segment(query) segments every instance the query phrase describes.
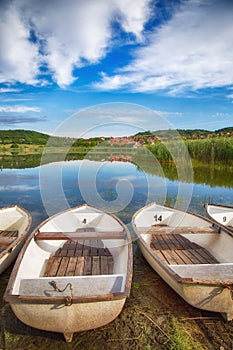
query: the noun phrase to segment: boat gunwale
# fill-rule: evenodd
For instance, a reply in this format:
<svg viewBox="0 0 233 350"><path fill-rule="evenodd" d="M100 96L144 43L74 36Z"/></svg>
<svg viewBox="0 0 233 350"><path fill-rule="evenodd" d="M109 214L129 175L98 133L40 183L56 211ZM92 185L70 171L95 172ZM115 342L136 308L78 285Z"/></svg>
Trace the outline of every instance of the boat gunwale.
<svg viewBox="0 0 233 350"><path fill-rule="evenodd" d="M145 209L153 205L156 205L164 207L168 209L173 210L172 208L165 205L161 205L156 203L157 202L153 202L135 212L132 218L132 225L133 229L136 234L140 244L142 244L144 248L151 257L162 269L179 283L186 284L199 284L219 286L220 285L225 286L223 285L228 285L228 283L224 283L219 280L204 280L184 277L179 276L179 274L175 272L169 266L172 264L165 264L153 250L150 246L142 237L140 232L135 224L135 219L137 215ZM176 209L175 208L173 209L179 211L201 218L211 223L213 222L209 219L204 217L198 214L182 211L184 210ZM226 230L225 230L225 226L221 227L226 233L232 234ZM229 282L232 286L233 281ZM216 265L214 264L207 264L210 265Z"/></svg>
<svg viewBox="0 0 233 350"><path fill-rule="evenodd" d="M32 239L36 239L36 233L39 232L40 228L48 222L57 216L67 212L73 210L79 209L86 206L94 209L109 215L116 220L125 231L126 235L124 240L128 247L128 252L127 267L124 291L117 293L111 293L103 295L83 297L75 297L74 295L73 301L79 303L109 300L114 300L129 297L131 288L133 269L133 264L132 241L131 236L129 231L125 224L118 218L114 214L105 212L105 211L85 203L75 207L69 208L63 211L57 213L46 219L37 226L32 232L27 239L22 249L19 254L9 279L8 284L3 297L4 300L11 302L11 301L26 302L30 300L31 303L35 303L43 300L43 303L47 303L50 304L52 299L54 302L59 301L64 301L64 297L58 297L52 298L44 297L21 296L17 294L13 294L13 288L18 272L21 263L23 259L25 253Z"/></svg>
<svg viewBox="0 0 233 350"><path fill-rule="evenodd" d="M16 238L16 239L12 241L13 242L6 247L0 254L0 259L4 257L6 254L10 253L13 248L18 246L25 238L31 226L32 218L30 212L21 206L19 205L11 205L13 206L9 206L0 208L0 211L3 211L7 209L14 209L14 207L17 211L18 207L25 215L25 218L28 222L26 227L21 235Z"/></svg>
<svg viewBox="0 0 233 350"><path fill-rule="evenodd" d="M12 294L5 297L5 301L12 303L12 304L17 303L38 304L53 304L58 303L63 304L65 300L65 297L63 296L50 297L42 296L19 295L14 295ZM82 303L86 303L101 302L117 300L125 299L128 295L127 292L123 291L125 292L120 292L97 295L83 296L76 297L78 296L73 296L72 299L71 305Z"/></svg>

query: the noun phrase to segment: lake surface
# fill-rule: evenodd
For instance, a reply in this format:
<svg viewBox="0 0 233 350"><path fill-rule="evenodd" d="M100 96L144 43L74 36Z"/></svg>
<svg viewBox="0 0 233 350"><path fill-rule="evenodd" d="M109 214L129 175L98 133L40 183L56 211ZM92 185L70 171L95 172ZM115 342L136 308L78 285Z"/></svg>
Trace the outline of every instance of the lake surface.
<svg viewBox="0 0 233 350"><path fill-rule="evenodd" d="M142 162L142 166L133 164L129 162L121 162L95 161L86 159L56 162L34 167L28 164L25 159L25 169L21 161L19 170L16 163L11 163L11 167L2 168L0 172L0 207L17 204L22 206L29 210L33 218L32 229L47 217L67 208L86 203L90 204L114 213L120 217L126 224L130 224L133 213L143 206L153 201L174 206L200 214L205 215L204 205L207 201L229 205L233 205L233 169L216 167L206 164L193 166L193 182L180 181L175 167L170 165L164 165L163 169L158 165Z"/></svg>

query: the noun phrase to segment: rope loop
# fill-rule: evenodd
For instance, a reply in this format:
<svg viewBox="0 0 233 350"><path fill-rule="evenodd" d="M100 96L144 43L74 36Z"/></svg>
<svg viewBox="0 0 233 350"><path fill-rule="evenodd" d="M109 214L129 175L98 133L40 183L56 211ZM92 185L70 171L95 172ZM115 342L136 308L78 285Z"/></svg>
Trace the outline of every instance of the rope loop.
<svg viewBox="0 0 233 350"><path fill-rule="evenodd" d="M57 291L61 293L63 293L69 286L70 290L70 294L71 294L70 296L66 296L65 299L65 306L71 306L73 301L73 287L71 283L70 282L68 283L67 284L64 289L59 289L57 285L56 280L55 282L54 280L48 283Z"/></svg>

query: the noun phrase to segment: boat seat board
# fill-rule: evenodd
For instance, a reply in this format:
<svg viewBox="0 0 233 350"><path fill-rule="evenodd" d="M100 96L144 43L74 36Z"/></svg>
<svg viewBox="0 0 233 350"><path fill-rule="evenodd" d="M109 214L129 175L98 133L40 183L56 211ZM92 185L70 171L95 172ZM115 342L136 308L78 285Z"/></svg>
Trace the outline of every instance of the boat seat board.
<svg viewBox="0 0 233 350"><path fill-rule="evenodd" d="M52 276L70 276L93 275L104 275L113 273L113 269L114 261L109 249L104 247L102 240L84 240L82 241L68 241L51 256L48 260L45 270L44 275L45 277Z"/></svg>
<svg viewBox="0 0 233 350"><path fill-rule="evenodd" d="M184 234L197 233L199 234L216 233L217 230L218 232L218 227L213 226L213 225L202 227L191 227L187 226L181 227L172 227L164 225L160 225L158 224L151 227L147 229L141 230L143 231L145 230L145 232L141 232L142 233L153 234L166 234L170 233L175 234Z"/></svg>
<svg viewBox="0 0 233 350"><path fill-rule="evenodd" d="M185 281L193 283L201 283L220 284L229 285L233 284L233 264L221 263L222 264L204 265L171 265L169 266L181 281L185 282Z"/></svg>
<svg viewBox="0 0 233 350"><path fill-rule="evenodd" d="M36 278L29 278L21 279L19 289L19 295L23 296L32 296L57 297L70 295L70 290L68 287L70 283L73 288L73 295L76 297L106 294L111 293L119 293L123 291L124 285L124 274L111 274L113 275L101 276L86 276L74 278L68 277L58 277L48 278L44 277ZM57 286L61 291L55 290L51 283L53 279Z"/></svg>
<svg viewBox="0 0 233 350"><path fill-rule="evenodd" d="M117 231L101 232L90 230L82 230L82 232L79 228L76 232L39 232L35 235L35 239L38 240L75 240L86 239L90 240L103 239L125 239L126 235L125 231Z"/></svg>
<svg viewBox="0 0 233 350"><path fill-rule="evenodd" d="M186 237L178 234L156 234L152 235L151 244L150 243L151 248L165 264L183 265L184 264L217 264L218 262L206 249L193 242L189 241Z"/></svg>
<svg viewBox="0 0 233 350"><path fill-rule="evenodd" d="M14 229L16 230L0 230L0 237L17 237L18 235L18 230Z"/></svg>

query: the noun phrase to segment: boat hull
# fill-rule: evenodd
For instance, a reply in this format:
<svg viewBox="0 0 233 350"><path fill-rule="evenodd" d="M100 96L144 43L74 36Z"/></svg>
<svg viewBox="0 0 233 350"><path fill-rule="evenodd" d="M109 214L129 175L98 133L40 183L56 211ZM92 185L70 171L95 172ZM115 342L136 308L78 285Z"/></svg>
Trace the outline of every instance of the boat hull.
<svg viewBox="0 0 233 350"><path fill-rule="evenodd" d="M208 311L217 312L221 313L226 320L229 321L233 319L233 304L232 293L229 289L224 286L207 284L202 284L186 283L177 281L174 277L168 270L164 269L161 265L155 258L153 254L143 242L139 239L138 243L142 253L144 257L150 265L170 287L176 291L187 303L197 308L202 309Z"/></svg>
<svg viewBox="0 0 233 350"><path fill-rule="evenodd" d="M12 230L18 230L18 236L15 236L15 240L10 243L6 245L4 250L0 252L0 275L13 263L20 251L23 246L26 239L27 234L30 228L32 219L30 213L25 209L19 206L8 206L10 207L0 208L0 231L4 232L5 230L10 232ZM7 236L0 236L0 241L8 238ZM0 246L5 244L1 242Z"/></svg>
<svg viewBox="0 0 233 350"><path fill-rule="evenodd" d="M67 342L71 342L73 333L98 328L114 320L121 312L127 297L129 296L132 277L132 244L129 231L119 219L98 209L87 205L82 205L57 214L41 223L31 234L24 246L18 258L13 270L4 295L4 300L9 302L14 313L22 322L32 327L42 330L63 333Z"/></svg>
<svg viewBox="0 0 233 350"><path fill-rule="evenodd" d="M6 251L6 252L2 258L0 260L0 274L1 274L13 263L20 251L24 243L24 240L22 241L10 251Z"/></svg>
<svg viewBox="0 0 233 350"><path fill-rule="evenodd" d="M24 323L32 327L47 331L63 333L67 340L66 334L71 334L77 332L84 331L97 328L107 324L114 320L121 312L125 302L126 298L123 298L118 300L104 301L84 303L75 303L69 306L65 306L64 304L47 304L39 303L33 304L21 302L17 303L11 303L11 307L16 316Z"/></svg>
<svg viewBox="0 0 233 350"><path fill-rule="evenodd" d="M213 222L203 217L177 209L152 203L135 213L132 220L132 226L138 238L138 243L143 255L151 266L171 288L172 288L188 303L197 308L209 311L221 313L227 320L233 320L233 258L232 253L233 245L232 234L223 227L213 225Z"/></svg>

